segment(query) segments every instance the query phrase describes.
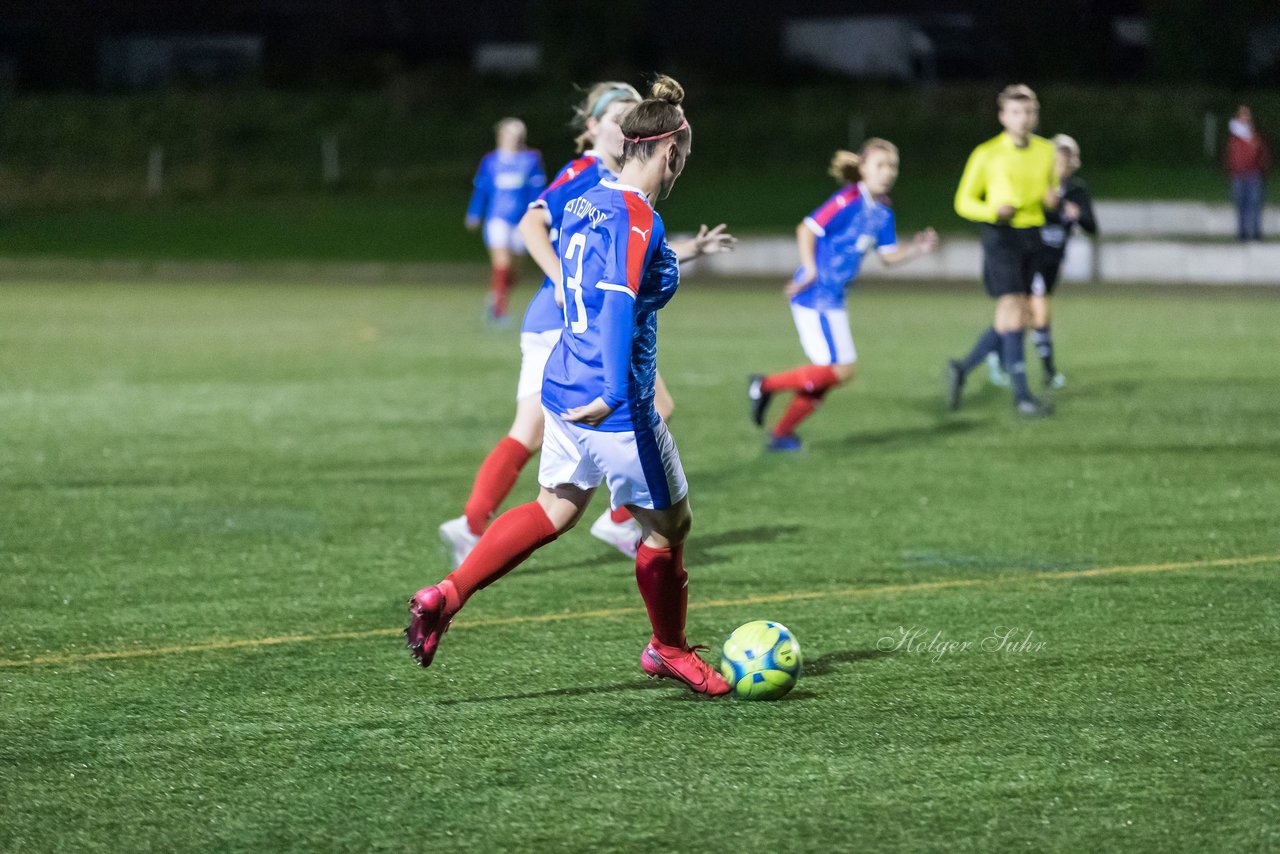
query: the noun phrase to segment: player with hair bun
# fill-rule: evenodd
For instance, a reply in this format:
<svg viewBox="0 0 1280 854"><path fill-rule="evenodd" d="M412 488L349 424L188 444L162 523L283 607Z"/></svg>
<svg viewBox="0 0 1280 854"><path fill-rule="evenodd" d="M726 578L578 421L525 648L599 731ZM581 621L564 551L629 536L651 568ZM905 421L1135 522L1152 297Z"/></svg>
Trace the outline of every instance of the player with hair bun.
<svg viewBox="0 0 1280 854"><path fill-rule="evenodd" d="M796 233L801 265L785 289L804 351L812 364L768 376L756 374L748 378L748 395L752 420L761 427L773 394L789 390L795 394L787 409L772 431L766 448L773 451L795 451L802 446L795 429L815 411L829 390L852 379L857 357L845 304L847 286L857 277L864 254L874 247L884 264L897 264L935 251L939 239L932 228L916 234L908 246L898 246L894 214L887 195L899 174L898 148L882 138L867 139L859 152L836 151L829 172L842 185L840 190L797 226Z"/></svg>
<svg viewBox="0 0 1280 854"><path fill-rule="evenodd" d="M474 180L474 189L465 218L466 227L472 231L483 226L484 240L492 261L491 286L486 305L486 319L497 326L509 322L507 311L509 294L517 280L516 256L524 254L525 248L516 227L529 203L541 192L547 182L540 152L526 147L526 126L519 118L503 118L495 126L497 148L482 159Z"/></svg>
<svg viewBox="0 0 1280 854"><path fill-rule="evenodd" d="M653 203L667 196L684 168L693 135L682 106L684 91L674 79L659 75L649 96L624 116L622 166L617 180L604 180L565 203L557 244L563 279L566 325L549 359L542 387L545 436L539 471L540 492L536 500L505 512L491 524L462 565L439 583L419 590L411 599L407 646L421 667L430 666L447 625L474 592L493 583L577 523L598 486L607 484L612 506L628 506L645 534L636 555L636 578L653 629L641 655L641 666L649 676L676 679L698 694L728 694L729 685L686 641L687 578L681 551L691 525L687 483L673 437L654 408L658 311L673 297L679 283L679 264Z"/></svg>
<svg viewBox="0 0 1280 854"><path fill-rule="evenodd" d="M561 263L552 242L562 218L565 204L605 178L613 179L621 168L623 137L619 122L642 98L635 88L625 82L603 81L590 87L581 103L575 107L576 146L580 156L563 167L548 187L529 205L518 227L529 253L547 275L527 307L521 326L521 367L516 393L516 417L508 433L489 453L479 469L462 515L440 525L440 538L450 553L454 569L462 563L516 482L525 464L542 446L544 424L540 394L546 361L565 324L562 295L557 291ZM591 533L633 559L642 531L624 506L605 511L591 527ZM735 241L722 224L709 231L704 225L695 238L671 244L681 260L730 249ZM657 375L655 407L663 420L669 418L675 403Z"/></svg>

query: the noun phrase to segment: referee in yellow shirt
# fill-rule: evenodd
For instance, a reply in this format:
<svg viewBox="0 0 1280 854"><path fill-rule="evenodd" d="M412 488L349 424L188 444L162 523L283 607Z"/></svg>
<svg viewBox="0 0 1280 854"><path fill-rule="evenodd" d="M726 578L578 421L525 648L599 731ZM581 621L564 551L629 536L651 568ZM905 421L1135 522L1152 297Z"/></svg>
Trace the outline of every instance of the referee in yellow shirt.
<svg viewBox="0 0 1280 854"><path fill-rule="evenodd" d="M1032 282L1041 245L1040 227L1045 223L1044 207L1056 207L1058 203L1054 165L1055 149L1050 141L1033 134L1039 119L1039 104L1034 92L1023 84L1007 86L998 96L999 120L1004 132L976 147L969 157L954 199L958 215L980 224L984 259L983 279L987 293L996 300L993 326L983 332L967 358L948 361L948 404L952 410L959 408L966 375L992 352L999 352L1011 379L1015 409L1021 416L1036 417L1050 413L1049 407L1031 395L1026 378L1024 354L1024 331Z"/></svg>

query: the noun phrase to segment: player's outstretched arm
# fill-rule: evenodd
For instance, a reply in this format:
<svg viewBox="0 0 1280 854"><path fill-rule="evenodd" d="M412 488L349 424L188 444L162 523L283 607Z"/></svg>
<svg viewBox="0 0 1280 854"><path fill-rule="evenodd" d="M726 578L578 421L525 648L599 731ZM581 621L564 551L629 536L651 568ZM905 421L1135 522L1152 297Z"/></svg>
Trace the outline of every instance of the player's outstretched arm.
<svg viewBox="0 0 1280 854"><path fill-rule="evenodd" d="M939 244L939 239L936 232L932 227L916 233L910 243L897 249L893 252L881 253L879 257L886 265L891 266L897 265L936 251Z"/></svg>
<svg viewBox="0 0 1280 854"><path fill-rule="evenodd" d="M710 229L703 223L694 237L683 240L670 242L669 245L681 262L691 260L701 256L731 251L736 247L737 239L725 230L727 225L722 223Z"/></svg>

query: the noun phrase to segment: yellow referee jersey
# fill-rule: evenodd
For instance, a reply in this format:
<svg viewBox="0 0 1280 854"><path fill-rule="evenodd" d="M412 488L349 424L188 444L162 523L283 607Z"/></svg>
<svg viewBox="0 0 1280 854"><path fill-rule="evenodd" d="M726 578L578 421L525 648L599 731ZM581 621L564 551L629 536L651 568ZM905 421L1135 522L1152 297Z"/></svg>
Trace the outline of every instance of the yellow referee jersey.
<svg viewBox="0 0 1280 854"><path fill-rule="evenodd" d="M969 157L955 195L954 205L957 213L968 220L985 223L996 223L999 207L1011 205L1015 212L1010 224L1017 229L1044 225L1043 197L1056 182L1054 171L1054 146L1048 139L1032 134L1026 146L1019 148L1007 133L1003 133L977 146Z"/></svg>

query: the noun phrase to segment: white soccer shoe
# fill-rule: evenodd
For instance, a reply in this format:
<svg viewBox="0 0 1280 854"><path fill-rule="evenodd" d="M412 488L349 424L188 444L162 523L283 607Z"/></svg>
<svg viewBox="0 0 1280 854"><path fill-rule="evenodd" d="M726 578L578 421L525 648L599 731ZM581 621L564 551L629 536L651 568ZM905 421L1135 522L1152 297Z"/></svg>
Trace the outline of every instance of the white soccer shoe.
<svg viewBox="0 0 1280 854"><path fill-rule="evenodd" d="M614 523L611 518L611 511L606 509L604 513L593 523L590 529L591 535L617 549L629 558L635 558L642 531L638 522L633 518L621 523Z"/></svg>
<svg viewBox="0 0 1280 854"><path fill-rule="evenodd" d="M467 519L464 515L441 524L438 529L441 541L450 555L453 569L457 569L466 558L478 542L480 538L471 532Z"/></svg>
<svg viewBox="0 0 1280 854"><path fill-rule="evenodd" d="M987 355L986 360L989 373L989 380L992 385L1000 387L1009 387L1011 383L1009 376L1004 370L1001 364L1001 360L999 354L993 352Z"/></svg>

